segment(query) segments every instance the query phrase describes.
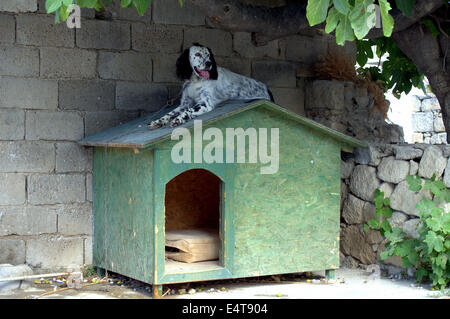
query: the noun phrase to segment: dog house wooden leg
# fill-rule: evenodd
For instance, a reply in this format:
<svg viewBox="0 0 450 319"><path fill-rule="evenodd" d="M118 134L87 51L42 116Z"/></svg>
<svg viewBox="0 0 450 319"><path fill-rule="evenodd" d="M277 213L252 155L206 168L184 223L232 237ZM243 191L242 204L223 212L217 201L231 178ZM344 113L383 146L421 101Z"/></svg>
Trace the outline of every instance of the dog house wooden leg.
<svg viewBox="0 0 450 319"><path fill-rule="evenodd" d="M153 285L153 298L157 299L162 298L162 291L163 285Z"/></svg>
<svg viewBox="0 0 450 319"><path fill-rule="evenodd" d="M325 275L327 280L334 280L335 278L335 270L333 269L329 269L325 271Z"/></svg>

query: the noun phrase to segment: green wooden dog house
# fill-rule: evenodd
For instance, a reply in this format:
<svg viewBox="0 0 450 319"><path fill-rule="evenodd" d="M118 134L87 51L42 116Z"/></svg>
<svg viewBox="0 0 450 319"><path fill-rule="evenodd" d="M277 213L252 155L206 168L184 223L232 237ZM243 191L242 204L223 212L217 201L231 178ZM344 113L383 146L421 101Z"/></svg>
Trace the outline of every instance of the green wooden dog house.
<svg viewBox="0 0 450 319"><path fill-rule="evenodd" d="M154 285L154 296L160 295L163 284L322 270L338 269L339 263L340 201L340 162L341 150L352 151L354 147L366 147L364 143L328 128L265 100L247 102L231 101L195 119L201 120L203 133L209 128L225 138L228 129L242 128L245 132L278 129L278 137L270 136L269 151L274 151L272 142L276 142L278 149L278 166L275 173L263 174L261 170L266 164L241 160L219 161L193 160L189 162L174 162L172 153L179 140L172 140L173 127L164 127L149 131L147 124L168 111L167 109L88 137L80 141L82 145L94 147L93 183L94 209L93 263L97 268L121 274ZM165 235L168 229L198 228L217 228L220 240L218 259L191 263L176 261L166 258ZM192 153L206 147L213 139L199 139L190 145ZM250 159L254 150L248 135L244 155ZM194 121L182 125L196 140ZM223 143L223 158L230 147Z"/></svg>

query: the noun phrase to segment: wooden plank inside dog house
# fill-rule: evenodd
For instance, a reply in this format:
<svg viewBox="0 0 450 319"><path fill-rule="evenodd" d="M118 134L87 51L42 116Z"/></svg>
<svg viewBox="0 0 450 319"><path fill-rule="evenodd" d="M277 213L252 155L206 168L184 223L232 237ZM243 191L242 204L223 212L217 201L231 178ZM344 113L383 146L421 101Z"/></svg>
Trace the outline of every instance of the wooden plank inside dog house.
<svg viewBox="0 0 450 319"><path fill-rule="evenodd" d="M177 142L170 139L171 128L162 128L152 131L148 130L147 124L162 114L153 114L84 139L81 144L94 147L94 171L93 175L94 195L94 266L116 272L155 285L179 282L220 279L320 270L336 269L339 265L340 152L342 148L349 150L366 144L290 112L268 101L259 101L247 103L241 101L228 103L196 119L203 120L203 128L215 127L225 134L226 128L279 128L279 170L274 174L260 174L261 163L174 163L171 159L171 149ZM220 179L220 217L219 228L221 244L219 260L184 265L165 258L166 209L166 186L179 175L195 169L206 170ZM193 120L183 125L192 131ZM209 141L202 141L204 148Z"/></svg>

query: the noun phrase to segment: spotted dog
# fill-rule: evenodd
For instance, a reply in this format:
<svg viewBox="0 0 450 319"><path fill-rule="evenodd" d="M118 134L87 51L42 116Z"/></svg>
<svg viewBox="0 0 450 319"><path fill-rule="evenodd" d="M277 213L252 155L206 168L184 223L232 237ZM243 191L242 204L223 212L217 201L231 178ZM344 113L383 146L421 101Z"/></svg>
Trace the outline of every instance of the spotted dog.
<svg viewBox="0 0 450 319"><path fill-rule="evenodd" d="M167 125L174 127L182 124L200 115L212 110L219 104L227 100L245 100L262 99L273 100L272 95L265 84L261 82L230 71L217 65L212 52L210 49L195 42L193 45L185 50L178 59L176 63L176 73L179 78L184 81L181 98L180 105L176 108L159 119L152 121L149 125L149 129L155 129Z"/></svg>

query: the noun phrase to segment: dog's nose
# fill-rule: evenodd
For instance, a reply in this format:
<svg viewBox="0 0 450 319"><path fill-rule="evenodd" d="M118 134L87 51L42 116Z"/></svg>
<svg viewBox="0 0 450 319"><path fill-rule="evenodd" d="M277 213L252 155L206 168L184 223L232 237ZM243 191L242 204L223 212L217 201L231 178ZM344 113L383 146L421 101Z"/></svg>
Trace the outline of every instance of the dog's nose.
<svg viewBox="0 0 450 319"><path fill-rule="evenodd" d="M210 61L206 61L208 62L205 62L205 66L208 68L212 66L212 63Z"/></svg>

